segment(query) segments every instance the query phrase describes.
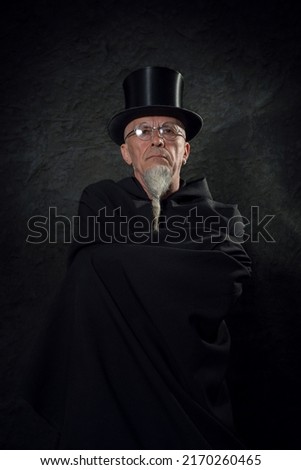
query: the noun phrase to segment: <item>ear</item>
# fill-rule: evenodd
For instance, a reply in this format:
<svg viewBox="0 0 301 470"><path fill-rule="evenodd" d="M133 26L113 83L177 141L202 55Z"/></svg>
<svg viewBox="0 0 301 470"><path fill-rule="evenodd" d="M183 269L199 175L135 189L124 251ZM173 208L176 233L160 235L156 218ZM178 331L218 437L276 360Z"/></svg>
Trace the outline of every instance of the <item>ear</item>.
<svg viewBox="0 0 301 470"><path fill-rule="evenodd" d="M188 157L189 159L190 151L190 146L189 142L186 142L185 145L184 149L183 160L187 161Z"/></svg>
<svg viewBox="0 0 301 470"><path fill-rule="evenodd" d="M129 165L133 164L132 163L132 160L128 151L127 144L123 143L120 147L121 154L124 161Z"/></svg>

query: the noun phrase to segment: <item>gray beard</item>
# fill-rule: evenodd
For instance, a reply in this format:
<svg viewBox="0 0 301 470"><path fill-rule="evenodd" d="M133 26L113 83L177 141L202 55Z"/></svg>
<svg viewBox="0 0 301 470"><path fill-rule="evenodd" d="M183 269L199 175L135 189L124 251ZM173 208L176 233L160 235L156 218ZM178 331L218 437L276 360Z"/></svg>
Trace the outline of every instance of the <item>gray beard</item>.
<svg viewBox="0 0 301 470"><path fill-rule="evenodd" d="M167 167L162 165L158 165L146 170L143 176L145 184L149 193L152 197L153 226L154 230L156 231L160 230L158 226L161 209L160 200L168 190L170 186L172 178L172 174L171 170Z"/></svg>

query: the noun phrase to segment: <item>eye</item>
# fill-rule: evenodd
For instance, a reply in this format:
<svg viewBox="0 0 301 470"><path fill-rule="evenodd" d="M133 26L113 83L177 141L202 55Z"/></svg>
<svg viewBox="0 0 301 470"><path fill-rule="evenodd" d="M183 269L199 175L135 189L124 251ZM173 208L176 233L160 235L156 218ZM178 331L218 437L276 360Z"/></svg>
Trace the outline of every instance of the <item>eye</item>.
<svg viewBox="0 0 301 470"><path fill-rule="evenodd" d="M152 128L149 126L139 126L136 130L136 135L139 137L147 137L151 135L152 133Z"/></svg>
<svg viewBox="0 0 301 470"><path fill-rule="evenodd" d="M150 135L152 133L152 129L149 127L145 127L141 129L142 136L143 135Z"/></svg>
<svg viewBox="0 0 301 470"><path fill-rule="evenodd" d="M171 126L165 126L167 125L161 127L163 135L168 135L173 136L171 135L176 135L176 129Z"/></svg>

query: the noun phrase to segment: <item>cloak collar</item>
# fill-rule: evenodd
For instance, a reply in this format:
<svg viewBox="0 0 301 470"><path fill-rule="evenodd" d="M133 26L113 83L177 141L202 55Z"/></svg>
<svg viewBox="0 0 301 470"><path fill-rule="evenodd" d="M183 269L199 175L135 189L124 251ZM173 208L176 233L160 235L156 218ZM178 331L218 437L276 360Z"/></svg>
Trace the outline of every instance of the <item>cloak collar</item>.
<svg viewBox="0 0 301 470"><path fill-rule="evenodd" d="M212 199L212 197L205 177L200 178L200 179L188 182L184 180L180 179L180 186L179 190L169 196L166 200L183 201L187 201L195 199ZM133 196L139 199L145 200L149 200L148 196L139 182L135 177L128 177L121 180L117 183L120 186L128 193Z"/></svg>

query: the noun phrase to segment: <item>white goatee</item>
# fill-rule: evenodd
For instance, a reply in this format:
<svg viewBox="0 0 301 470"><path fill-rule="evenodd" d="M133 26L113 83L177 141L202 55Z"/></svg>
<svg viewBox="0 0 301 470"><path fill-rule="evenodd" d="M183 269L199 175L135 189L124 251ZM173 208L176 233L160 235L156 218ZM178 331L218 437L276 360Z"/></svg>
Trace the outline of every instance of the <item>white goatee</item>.
<svg viewBox="0 0 301 470"><path fill-rule="evenodd" d="M153 229L158 232L159 228L159 220L161 209L160 200L163 195L167 192L170 186L172 178L172 174L171 170L167 167L163 165L158 165L146 170L143 176L148 191L152 198L153 224Z"/></svg>

